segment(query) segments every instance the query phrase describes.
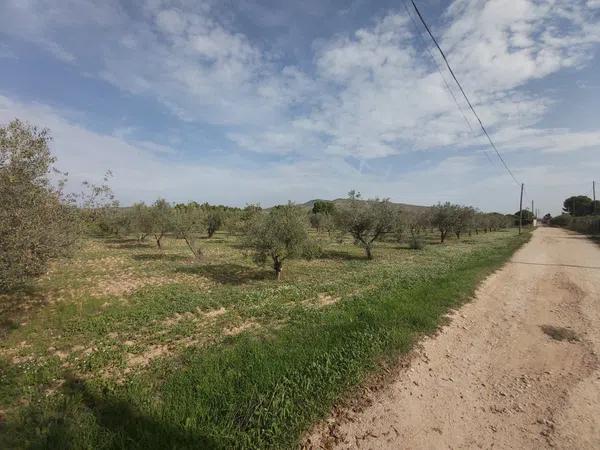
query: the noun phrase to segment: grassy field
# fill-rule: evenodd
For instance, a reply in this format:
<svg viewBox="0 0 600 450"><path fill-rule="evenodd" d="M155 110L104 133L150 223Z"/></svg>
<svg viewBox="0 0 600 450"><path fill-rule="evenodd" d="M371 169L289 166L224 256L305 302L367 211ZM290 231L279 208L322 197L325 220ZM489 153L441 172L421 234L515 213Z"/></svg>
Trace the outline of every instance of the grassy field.
<svg viewBox="0 0 600 450"><path fill-rule="evenodd" d="M255 266L233 237L222 234L202 242L206 257L200 262L193 261L181 241L166 238L163 250L131 240L87 240L73 259L56 263L48 274L29 290L0 296L0 448L174 448L293 447L314 421L325 416L333 404L380 364L408 351L420 334L433 332L449 309L468 299L479 280L503 263L528 237L510 230L485 234L415 250L393 243L383 243L375 251L374 261L366 261L361 250L350 243L325 242L323 257L310 261L291 261L285 266L281 283L274 280L272 272Z"/></svg>

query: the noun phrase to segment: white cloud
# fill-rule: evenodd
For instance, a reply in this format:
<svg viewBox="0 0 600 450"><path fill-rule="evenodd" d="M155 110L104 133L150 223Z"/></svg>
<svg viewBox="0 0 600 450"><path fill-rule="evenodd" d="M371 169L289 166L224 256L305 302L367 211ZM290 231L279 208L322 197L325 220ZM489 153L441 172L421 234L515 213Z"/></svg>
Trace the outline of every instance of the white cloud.
<svg viewBox="0 0 600 450"><path fill-rule="evenodd" d="M135 141L129 142L118 136L101 134L82 127L66 117L62 112L45 105L23 103L0 95L0 123L4 124L17 117L48 127L53 137L52 150L58 158L57 168L70 173L71 187L76 190L79 182L86 180L98 181L106 169L111 169L114 174L111 184L119 198L126 204L140 200L151 201L162 195L172 201L196 200L237 205L259 201L265 204L282 203L289 199L300 200L316 197L317 190L333 196L346 191L353 186L348 181L350 176L357 173L341 161L330 161L328 165L307 161L299 163L266 164L260 169L245 169L241 167L227 167L201 163L174 162L166 158L165 147L156 143ZM329 176L335 177L336 183L327 183ZM314 180L315 184L306 183L308 179ZM122 130L126 136L131 130Z"/></svg>
<svg viewBox="0 0 600 450"><path fill-rule="evenodd" d="M265 153L327 154L365 158L376 158L411 151L480 144L470 131L426 53L415 46L415 31L405 13L389 13L368 27L323 41L315 48L315 73L310 73L280 62L260 45L234 29L230 22L220 21L209 3L177 1L145 1L140 12L127 14L117 1L94 3L78 0L57 4L48 0L32 0L26 3L12 0L0 8L1 23L9 34L41 43L58 58L70 62L87 60L96 74L127 92L154 97L185 121L218 124L229 128L223 133L242 149ZM590 44L600 42L600 26L584 0L515 0L508 9L502 0L455 0L445 15L447 25L436 32L486 125L499 134L503 128L532 127L546 112L551 100L523 92L526 83L568 67L578 66L590 58ZM95 37L96 47L80 46L70 38L84 32Z"/></svg>
<svg viewBox="0 0 600 450"><path fill-rule="evenodd" d="M509 151L521 151L526 150L530 152L538 150L544 153L557 153L564 154L589 149L595 149L600 148L600 130L596 131L574 131L563 129L508 128L505 128L496 135L496 141ZM543 159L543 154L538 156Z"/></svg>
<svg viewBox="0 0 600 450"><path fill-rule="evenodd" d="M590 14L584 2L556 0L533 1L529 0L512 0L509 8L504 0L473 0L454 2L447 15L449 26L442 36L442 45L448 52L460 78L472 93L480 96L485 93L515 88L533 79L538 79L564 68L576 66L584 62L589 55L589 44L600 42L600 26Z"/></svg>
<svg viewBox="0 0 600 450"><path fill-rule="evenodd" d="M387 177L376 171L360 171L336 156L288 162L271 162L253 170L240 166L221 166L204 162L173 162L157 143L124 140L132 130L120 130L124 137L101 134L79 126L63 112L45 105L24 103L0 95L0 123L6 123L16 116L50 128L53 139L52 149L58 158L57 168L70 173L73 189L83 180L99 181L105 169L112 169L115 175L111 183L118 197L126 204L141 200L149 202L160 196L176 202L193 200L244 206L251 202L260 202L266 206L291 200L302 202L314 198L338 198L355 187L367 197L390 197L395 201L427 205L446 200L474 205L486 210L514 211L519 192L509 186L507 176L489 163L477 151L471 156L451 156L417 169L396 173L396 168L390 166ZM582 181L594 176L600 168L600 164L576 159L565 165L562 160L552 161L546 158L517 171L517 176L529 180L528 192L542 209L556 213L556 201L575 192L585 192L587 184Z"/></svg>
<svg viewBox="0 0 600 450"><path fill-rule="evenodd" d="M176 35L182 33L187 26L185 16L176 10L170 9L166 9L159 12L156 16L156 22L159 28L163 31L172 34Z"/></svg>
<svg viewBox="0 0 600 450"><path fill-rule="evenodd" d="M276 164L255 173L239 169L196 166L214 184L219 176L237 180L257 198L275 199L272 183L284 186L276 199L284 201L286 193L307 194L319 183L338 193L353 187L356 180L375 190L375 179L368 180L342 161L349 156L363 161L411 152L472 149L478 162L486 141L469 130L429 57L415 41L415 31L405 13L390 12L368 26L313 43L314 67L299 68L269 52L263 42L242 34L234 27L235 21L220 18L208 2L151 0L138 9L124 8L116 1L68 0L64 2L7 0L0 5L0 28L8 35L35 43L58 57L128 92L154 98L184 121L221 126L223 137L242 150L296 157L294 165ZM543 129L539 123L554 104L553 94L530 91L528 83L565 69L580 67L590 60L600 38L597 0L514 0L508 5L504 0L455 0L434 29L479 113L503 151L508 153L552 156L591 149L598 144L600 130ZM127 174L122 188L138 192L147 182L147 171L158 171L156 190L162 186L181 196L186 188L210 191L210 184L187 177L190 169L160 160L177 150L145 140L133 140L127 130L116 130L113 136L94 134L41 107L20 104L24 116L56 130L65 159L84 175L99 167L116 167L119 154L133 155L123 167ZM457 174L435 184L441 192L449 192L450 180L458 182L472 171L465 160L446 160L443 168ZM420 185L418 176L439 176L429 169L404 178ZM412 189L404 182L384 185L395 193ZM342 178L330 182L326 171ZM99 152L88 160L80 154ZM383 188L372 195L386 195ZM468 115L476 132L475 119Z"/></svg>
<svg viewBox="0 0 600 450"><path fill-rule="evenodd" d="M350 154L364 158L380 157L414 150L426 150L444 147L468 147L482 142L469 130L436 70L428 64L428 56L414 48L412 29L405 15L387 15L373 27L359 30L351 36L339 37L320 47L316 57L319 76L333 86L317 111L308 116L314 127L330 137L324 148L332 154ZM579 63L588 57L588 43L599 40L597 34L589 33L597 28L586 20L584 10L576 14L562 2L535 2L520 0L508 9L502 1L456 1L448 14L450 25L443 32L441 38L480 115L489 129L501 133L503 129L531 127L540 121L553 101L547 98L526 93L521 89L527 82ZM555 20L568 21L570 31L561 37L556 33L546 31L542 40L539 33ZM459 92L455 92L464 110L468 109ZM575 136L568 148L577 148ZM468 112L471 123L476 124L475 118Z"/></svg>
<svg viewBox="0 0 600 450"><path fill-rule="evenodd" d="M62 61L68 63L72 63L76 60L75 56L67 51L56 43L51 41L47 41L42 43L41 45L57 58Z"/></svg>
<svg viewBox="0 0 600 450"><path fill-rule="evenodd" d="M5 44L0 44L0 59L16 59L17 57L15 53Z"/></svg>

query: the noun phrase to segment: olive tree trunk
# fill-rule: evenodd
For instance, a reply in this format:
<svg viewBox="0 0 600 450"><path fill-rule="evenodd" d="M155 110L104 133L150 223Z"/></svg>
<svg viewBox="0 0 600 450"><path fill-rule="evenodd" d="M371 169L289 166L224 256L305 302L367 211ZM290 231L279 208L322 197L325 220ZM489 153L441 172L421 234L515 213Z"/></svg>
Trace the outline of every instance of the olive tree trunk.
<svg viewBox="0 0 600 450"><path fill-rule="evenodd" d="M276 279L280 281L282 269L282 262L278 257L274 257L273 260L274 263L273 266L274 269L276 274Z"/></svg>
<svg viewBox="0 0 600 450"><path fill-rule="evenodd" d="M446 239L447 231L440 231L440 237L441 243L444 243L445 239Z"/></svg>

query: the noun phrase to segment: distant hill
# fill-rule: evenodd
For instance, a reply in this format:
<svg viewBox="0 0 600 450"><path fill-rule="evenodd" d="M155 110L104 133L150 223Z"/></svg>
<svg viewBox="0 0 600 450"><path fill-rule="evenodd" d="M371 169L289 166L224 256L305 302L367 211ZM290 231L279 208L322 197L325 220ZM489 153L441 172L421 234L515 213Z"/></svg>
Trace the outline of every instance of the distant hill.
<svg viewBox="0 0 600 450"><path fill-rule="evenodd" d="M336 205L344 205L350 201L347 199L340 198L332 200L316 199L310 200L304 203L297 205L301 207L309 210L313 208L315 202L320 201L328 201L332 202ZM409 204L401 203L391 202L391 204L398 206L400 210L407 211L419 211L430 208L427 206L413 205Z"/></svg>

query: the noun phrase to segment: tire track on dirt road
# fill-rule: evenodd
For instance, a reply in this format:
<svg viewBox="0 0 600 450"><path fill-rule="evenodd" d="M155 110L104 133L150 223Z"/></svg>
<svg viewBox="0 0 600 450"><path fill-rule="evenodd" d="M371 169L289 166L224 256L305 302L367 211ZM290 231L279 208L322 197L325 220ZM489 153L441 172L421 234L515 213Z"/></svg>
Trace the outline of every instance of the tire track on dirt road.
<svg viewBox="0 0 600 450"><path fill-rule="evenodd" d="M364 394L363 407L340 410L312 432L305 442L312 448L501 448L600 448L600 247L582 236L559 229L541 228L535 231L531 241L516 253L508 264L487 279L478 289L474 300L453 314L451 322L435 336L425 339L406 368L401 369L383 389Z"/></svg>

